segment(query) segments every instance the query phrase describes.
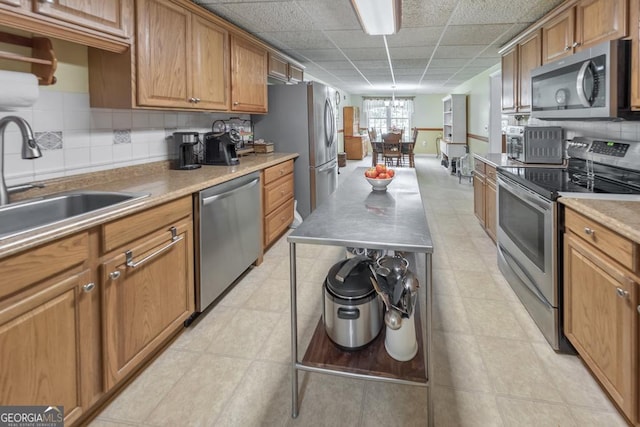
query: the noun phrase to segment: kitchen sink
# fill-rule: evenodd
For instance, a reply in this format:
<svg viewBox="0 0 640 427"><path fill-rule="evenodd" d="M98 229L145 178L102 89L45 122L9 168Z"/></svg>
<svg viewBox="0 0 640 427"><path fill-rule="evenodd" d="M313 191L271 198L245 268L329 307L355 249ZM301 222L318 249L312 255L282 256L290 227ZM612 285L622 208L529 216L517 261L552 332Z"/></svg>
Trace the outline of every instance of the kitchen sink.
<svg viewBox="0 0 640 427"><path fill-rule="evenodd" d="M98 213L102 210L138 200L148 196L148 193L103 192L99 191L74 191L2 206L0 206L0 239L10 237L73 218L79 220L85 215Z"/></svg>

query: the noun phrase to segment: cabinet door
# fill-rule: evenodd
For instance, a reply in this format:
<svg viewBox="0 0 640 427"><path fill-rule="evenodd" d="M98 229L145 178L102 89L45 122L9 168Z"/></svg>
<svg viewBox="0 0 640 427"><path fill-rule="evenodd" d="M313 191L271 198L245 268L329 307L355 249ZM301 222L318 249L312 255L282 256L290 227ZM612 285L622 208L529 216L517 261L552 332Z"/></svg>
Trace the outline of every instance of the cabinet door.
<svg viewBox="0 0 640 427"><path fill-rule="evenodd" d="M15 6L19 7L22 6L22 1L20 0L0 0L0 4L6 4L11 6Z"/></svg>
<svg viewBox="0 0 640 427"><path fill-rule="evenodd" d="M166 231L155 233L134 243L130 247L133 262L139 264L135 267L127 264L126 253L120 253L102 264L102 278L104 285L104 331L106 374L107 386L111 387L135 369L147 357L167 339L183 326L183 322L194 312L194 301L193 262L191 233L192 225L190 220L176 224L176 239L172 240L171 233Z"/></svg>
<svg viewBox="0 0 640 427"><path fill-rule="evenodd" d="M518 65L518 112L528 112L531 108L531 71L535 68L541 66L541 40L540 31L536 31L529 37L519 44Z"/></svg>
<svg viewBox="0 0 640 427"><path fill-rule="evenodd" d="M197 15L192 16L192 57L193 65L191 79L193 83L193 96L198 100L195 106L202 109L223 110L229 110L229 51L228 32L217 25Z"/></svg>
<svg viewBox="0 0 640 427"><path fill-rule="evenodd" d="M485 229L487 233L492 239L495 243L497 234L496 197L496 185L495 181L490 179L487 176L485 186Z"/></svg>
<svg viewBox="0 0 640 427"><path fill-rule="evenodd" d="M635 399L634 376L637 350L632 347L636 330L636 284L627 277L623 270L616 267L593 247L570 234L565 234L564 298L565 310L564 326L566 335L575 347L582 358L614 400L631 419L635 418L634 407Z"/></svg>
<svg viewBox="0 0 640 427"><path fill-rule="evenodd" d="M583 0L576 5L576 50L587 48L605 41L622 38L627 36L628 0Z"/></svg>
<svg viewBox="0 0 640 427"><path fill-rule="evenodd" d="M630 0L629 19L630 24L631 50L631 58L632 62L631 69L631 84L630 103L633 110L640 110L640 0Z"/></svg>
<svg viewBox="0 0 640 427"><path fill-rule="evenodd" d="M298 83L303 81L304 73L303 69L291 64L289 64L289 81L292 83Z"/></svg>
<svg viewBox="0 0 640 427"><path fill-rule="evenodd" d="M75 0L36 0L32 2L33 6L34 12L49 16L54 18L100 31L123 37L127 36L124 21L126 11L130 9L131 0L105 0L97 1Z"/></svg>
<svg viewBox="0 0 640 427"><path fill-rule="evenodd" d="M575 21L575 9L571 8L559 14L555 19L550 21L542 27L542 63L545 64L570 55L573 53Z"/></svg>
<svg viewBox="0 0 640 427"><path fill-rule="evenodd" d="M189 101L192 97L190 80L192 59L188 58L187 47L190 41L190 35L191 14L184 9L170 2L157 0L137 0L137 79L138 105L144 106L193 108L193 103Z"/></svg>
<svg viewBox="0 0 640 427"><path fill-rule="evenodd" d="M518 85L517 76L517 47L514 47L513 49L505 53L502 57L502 110L505 112L515 112L517 107L517 89Z"/></svg>
<svg viewBox="0 0 640 427"><path fill-rule="evenodd" d="M269 53L268 60L268 74L269 76L285 82L288 81L289 77L288 62L277 56Z"/></svg>
<svg viewBox="0 0 640 427"><path fill-rule="evenodd" d="M473 177L474 197L474 213L479 220L483 228L485 225L485 176L480 174L474 173Z"/></svg>
<svg viewBox="0 0 640 427"><path fill-rule="evenodd" d="M77 419L90 403L90 397L85 394L83 389L87 379L82 370L83 354L88 351L83 330L86 326L84 317L90 297L82 289L90 280L90 272L86 270L69 276L53 279L39 290L13 303L7 300L0 307L0 390L0 401L4 405L64 405L65 425Z"/></svg>
<svg viewBox="0 0 640 427"><path fill-rule="evenodd" d="M232 111L267 113L267 51L260 47L237 37L231 36L231 87Z"/></svg>

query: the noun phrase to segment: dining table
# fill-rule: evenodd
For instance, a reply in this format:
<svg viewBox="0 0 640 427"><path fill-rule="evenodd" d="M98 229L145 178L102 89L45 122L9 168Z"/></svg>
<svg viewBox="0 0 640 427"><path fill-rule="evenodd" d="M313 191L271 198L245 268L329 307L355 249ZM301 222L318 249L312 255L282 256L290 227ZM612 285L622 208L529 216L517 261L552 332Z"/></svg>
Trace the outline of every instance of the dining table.
<svg viewBox="0 0 640 427"><path fill-rule="evenodd" d="M409 155L409 167L415 167L414 159L414 155L413 151L415 142L412 140L408 140L404 139L399 142L402 144L402 153ZM383 141L380 139L375 140L370 140L372 149L372 166L375 166L378 162L378 155L382 156L382 145Z"/></svg>

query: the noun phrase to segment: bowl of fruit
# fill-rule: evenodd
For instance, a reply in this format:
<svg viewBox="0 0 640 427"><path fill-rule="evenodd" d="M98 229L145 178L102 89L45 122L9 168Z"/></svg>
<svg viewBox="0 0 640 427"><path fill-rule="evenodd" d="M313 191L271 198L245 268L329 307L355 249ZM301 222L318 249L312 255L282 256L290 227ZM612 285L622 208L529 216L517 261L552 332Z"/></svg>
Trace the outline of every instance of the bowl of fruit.
<svg viewBox="0 0 640 427"><path fill-rule="evenodd" d="M365 177L372 186L373 191L386 191L388 186L392 181L394 177L395 173L393 169L388 168L383 164L378 164L374 167L368 168L365 172Z"/></svg>

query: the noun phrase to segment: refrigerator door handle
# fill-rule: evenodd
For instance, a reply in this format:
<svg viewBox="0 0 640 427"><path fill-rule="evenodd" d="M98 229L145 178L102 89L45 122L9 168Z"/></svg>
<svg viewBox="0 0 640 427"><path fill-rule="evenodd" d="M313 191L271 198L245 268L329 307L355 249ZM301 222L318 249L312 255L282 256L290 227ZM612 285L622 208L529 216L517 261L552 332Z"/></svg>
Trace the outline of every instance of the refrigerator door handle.
<svg viewBox="0 0 640 427"><path fill-rule="evenodd" d="M326 172L331 170L335 168L337 162L334 160L332 160L324 166L319 168L317 172L320 173Z"/></svg>
<svg viewBox="0 0 640 427"><path fill-rule="evenodd" d="M330 99L328 97L325 102L325 109L324 113L325 121L325 141L327 146L331 146L334 142L335 124L335 119L333 110Z"/></svg>

